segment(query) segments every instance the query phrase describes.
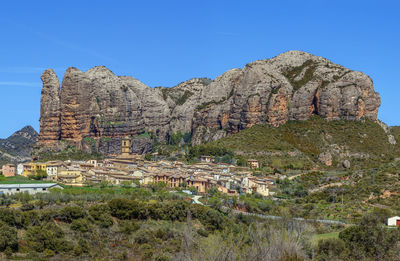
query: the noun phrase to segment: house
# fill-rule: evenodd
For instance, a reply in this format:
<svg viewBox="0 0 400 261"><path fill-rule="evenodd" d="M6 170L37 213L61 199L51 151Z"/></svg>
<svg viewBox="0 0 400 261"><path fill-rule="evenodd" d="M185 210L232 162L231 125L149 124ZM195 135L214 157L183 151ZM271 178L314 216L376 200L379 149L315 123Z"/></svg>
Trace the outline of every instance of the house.
<svg viewBox="0 0 400 261"><path fill-rule="evenodd" d="M247 166L251 168L252 169L254 169L259 168L259 164L258 160L252 159L248 159L247 162Z"/></svg>
<svg viewBox="0 0 400 261"><path fill-rule="evenodd" d="M152 175L146 174L145 172L138 170L134 170L136 171L131 171L129 175L133 177L137 180L138 180L140 184L144 184L145 185L150 184L154 182L153 177Z"/></svg>
<svg viewBox="0 0 400 261"><path fill-rule="evenodd" d="M8 177L15 176L15 170L16 172L15 165L11 164L6 164L2 166L2 170L3 176Z"/></svg>
<svg viewBox="0 0 400 261"><path fill-rule="evenodd" d="M178 174L166 172L164 173L159 173L153 174L153 182L156 183L163 182L169 187L181 187L185 181L186 177L185 175Z"/></svg>
<svg viewBox="0 0 400 261"><path fill-rule="evenodd" d="M17 175L22 175L23 171L23 164L21 163L17 165Z"/></svg>
<svg viewBox="0 0 400 261"><path fill-rule="evenodd" d="M83 176L82 169L71 167L66 168L68 169L63 169L58 172L57 177L58 182L62 183L66 185L75 186L83 186Z"/></svg>
<svg viewBox="0 0 400 261"><path fill-rule="evenodd" d="M201 162L210 163L212 162L212 160L211 156L207 156L203 155L200 157L200 160Z"/></svg>
<svg viewBox="0 0 400 261"><path fill-rule="evenodd" d="M237 191L235 190L230 189L219 185L217 189L222 193L230 195L237 195Z"/></svg>
<svg viewBox="0 0 400 261"><path fill-rule="evenodd" d="M197 189L198 193L206 193L210 187L210 183L209 180L199 177L191 177L186 179L187 185L189 187L194 187Z"/></svg>
<svg viewBox="0 0 400 261"><path fill-rule="evenodd" d="M400 218L399 216L396 216L388 218L387 225L390 226L400 226Z"/></svg>
<svg viewBox="0 0 400 261"><path fill-rule="evenodd" d="M46 166L47 178L48 180L52 180L56 181L57 179L58 170L62 167L64 166L63 162L59 161L53 161L51 162L47 162Z"/></svg>
<svg viewBox="0 0 400 261"><path fill-rule="evenodd" d="M47 172L46 171L47 166L45 163L35 162L31 162L27 164L24 164L23 167L23 175L26 176L32 175L36 174L39 170Z"/></svg>
<svg viewBox="0 0 400 261"><path fill-rule="evenodd" d="M93 159L92 160L88 160L86 163L90 164L96 167L97 167L97 160Z"/></svg>
<svg viewBox="0 0 400 261"><path fill-rule="evenodd" d="M35 184L0 184L0 195L3 194L8 194L23 193L25 192L30 194L41 193L45 193L49 192L49 189L56 188L62 189L64 188L55 183L39 183Z"/></svg>

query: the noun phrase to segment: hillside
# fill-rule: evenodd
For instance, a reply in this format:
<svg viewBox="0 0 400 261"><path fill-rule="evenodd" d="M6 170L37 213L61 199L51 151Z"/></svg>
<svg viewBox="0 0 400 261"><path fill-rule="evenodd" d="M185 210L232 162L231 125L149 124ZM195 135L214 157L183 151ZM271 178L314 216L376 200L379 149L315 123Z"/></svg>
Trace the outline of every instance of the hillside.
<svg viewBox="0 0 400 261"><path fill-rule="evenodd" d="M31 159L31 153L33 145L37 143L38 134L31 126L27 126L13 134L6 139L0 139L0 166L6 163L17 163L27 161Z"/></svg>
<svg viewBox="0 0 400 261"><path fill-rule="evenodd" d="M369 120L355 121L342 120L338 121L327 121L315 116L305 121L290 121L276 128L266 125L257 125L235 134L210 143L219 147L223 147L247 158L255 158L265 163L268 155L269 166L277 168L314 168L317 164L321 167L342 168L344 161L348 160L353 168L377 166L382 163L389 162L400 156L399 135L396 134L395 130L391 130L397 140L397 144L393 145L389 143L388 135L379 124Z"/></svg>
<svg viewBox="0 0 400 261"><path fill-rule="evenodd" d="M172 88L161 87L151 88L138 80L127 76L117 76L102 65L83 72L76 68L68 68L61 83L53 70L49 69L42 74L41 116L39 142L40 147L59 149L61 141L68 141L79 149L101 152L106 155L116 153L122 137L129 136L133 139L144 133L150 133L162 142L179 132L192 136L191 143L195 145L219 139L258 124L266 124L277 127L291 120L306 120L315 114L327 120L358 120L365 118L376 121L381 98L374 89L372 79L363 73L351 70L321 57L299 51L290 51L269 59L255 61L248 64L243 68L232 69L213 79L198 78L185 81Z"/></svg>

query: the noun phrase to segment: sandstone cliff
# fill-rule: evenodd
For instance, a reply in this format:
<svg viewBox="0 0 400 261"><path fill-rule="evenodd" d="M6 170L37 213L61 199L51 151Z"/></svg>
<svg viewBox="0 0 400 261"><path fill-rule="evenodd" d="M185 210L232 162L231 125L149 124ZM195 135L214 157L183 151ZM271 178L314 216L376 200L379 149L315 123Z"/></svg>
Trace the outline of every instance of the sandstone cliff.
<svg viewBox="0 0 400 261"><path fill-rule="evenodd" d="M379 94L374 91L372 80L365 74L347 69L324 58L298 51L290 51L269 59L256 61L246 65L243 69L232 69L213 80L207 79L191 79L171 88L160 87L152 89L134 78L116 76L105 67L95 67L85 72L70 67L66 72L60 89L59 80L52 70L45 71L42 76L43 85L41 103L41 113L39 143L47 147L56 146L60 140L69 140L82 148L88 149L84 139L93 139L96 143L95 147L105 153L113 153L117 150L119 138L126 136L135 136L144 132L152 132L162 141L167 135L180 131L184 133L192 132L192 142L196 144L217 139L259 123L267 123L273 126L278 126L290 120L304 120L315 114L329 120L345 119L356 120L364 117L376 121L380 100Z"/></svg>

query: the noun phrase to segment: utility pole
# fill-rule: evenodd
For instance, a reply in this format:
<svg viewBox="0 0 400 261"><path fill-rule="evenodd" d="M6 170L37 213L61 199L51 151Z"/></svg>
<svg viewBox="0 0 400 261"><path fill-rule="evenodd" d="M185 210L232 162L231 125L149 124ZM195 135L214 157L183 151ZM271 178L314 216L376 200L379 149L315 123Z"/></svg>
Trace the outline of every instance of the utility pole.
<svg viewBox="0 0 400 261"><path fill-rule="evenodd" d="M375 173L375 169L376 168L372 169L373 178L372 181L372 185L374 185Z"/></svg>
<svg viewBox="0 0 400 261"><path fill-rule="evenodd" d="M342 199L341 197L342 204L343 206L343 197L344 189L342 187Z"/></svg>

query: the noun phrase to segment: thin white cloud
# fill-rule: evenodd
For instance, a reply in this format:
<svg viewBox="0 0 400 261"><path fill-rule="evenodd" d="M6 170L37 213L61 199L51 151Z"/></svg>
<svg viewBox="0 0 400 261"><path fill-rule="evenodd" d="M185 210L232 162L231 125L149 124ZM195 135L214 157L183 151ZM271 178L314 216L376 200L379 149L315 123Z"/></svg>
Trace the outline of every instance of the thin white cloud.
<svg viewBox="0 0 400 261"><path fill-rule="evenodd" d="M31 87L40 86L41 84L37 82L30 82L8 81L0 81L0 86L18 86Z"/></svg>

